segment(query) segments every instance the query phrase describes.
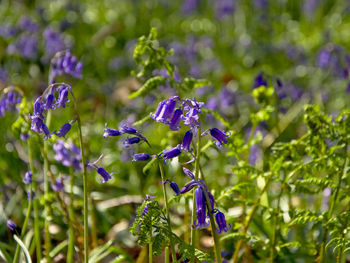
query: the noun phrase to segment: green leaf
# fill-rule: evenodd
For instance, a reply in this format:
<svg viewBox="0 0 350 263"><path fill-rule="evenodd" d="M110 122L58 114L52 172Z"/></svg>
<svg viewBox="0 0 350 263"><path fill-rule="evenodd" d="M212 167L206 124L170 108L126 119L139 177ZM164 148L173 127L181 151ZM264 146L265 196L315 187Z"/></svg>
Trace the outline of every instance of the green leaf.
<svg viewBox="0 0 350 263"><path fill-rule="evenodd" d="M14 238L15 240L22 249L25 255L26 261L27 263L31 263L32 262L29 251L28 250L25 245L20 238L16 235L14 235Z"/></svg>
<svg viewBox="0 0 350 263"><path fill-rule="evenodd" d="M133 93L129 96L129 99L132 99L142 95L144 95L148 93L152 90L161 85L165 84L166 80L166 78L159 76L158 76L148 79L140 89Z"/></svg>
<svg viewBox="0 0 350 263"><path fill-rule="evenodd" d="M192 90L193 89L206 86L211 85L211 82L205 79L186 78L185 79L184 77L183 83L184 89Z"/></svg>

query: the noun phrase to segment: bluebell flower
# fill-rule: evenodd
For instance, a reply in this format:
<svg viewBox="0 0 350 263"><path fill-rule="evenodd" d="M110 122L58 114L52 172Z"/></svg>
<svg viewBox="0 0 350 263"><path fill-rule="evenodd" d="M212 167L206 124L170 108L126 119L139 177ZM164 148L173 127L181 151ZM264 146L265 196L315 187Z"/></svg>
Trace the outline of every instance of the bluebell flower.
<svg viewBox="0 0 350 263"><path fill-rule="evenodd" d="M216 128L212 128L211 130L210 128L210 135L215 139L214 144L218 147L220 148L222 145L227 143L227 139L225 139L231 135Z"/></svg>
<svg viewBox="0 0 350 263"><path fill-rule="evenodd" d="M49 27L44 30L43 35L45 44L45 48L46 56L50 58L54 56L57 52L64 50L65 50L66 46L64 42L64 40L60 33L54 31Z"/></svg>
<svg viewBox="0 0 350 263"><path fill-rule="evenodd" d="M174 110L176 106L177 100L180 99L176 96L174 96L164 101L160 102L156 111L154 114L151 114L151 119L152 117L155 121L163 123L167 125L170 124L170 121L173 115Z"/></svg>
<svg viewBox="0 0 350 263"><path fill-rule="evenodd" d="M138 132L137 130L131 127L125 125L121 125L121 127L120 131L123 135L125 133L132 134L137 134Z"/></svg>
<svg viewBox="0 0 350 263"><path fill-rule="evenodd" d="M106 138L110 136L118 136L122 134L119 130L115 129L112 129L107 127L108 123L106 123L105 126L103 137Z"/></svg>
<svg viewBox="0 0 350 263"><path fill-rule="evenodd" d="M39 31L40 29L39 25L32 20L29 16L23 16L20 20L18 24L18 27L22 30L33 33Z"/></svg>
<svg viewBox="0 0 350 263"><path fill-rule="evenodd" d="M29 134L27 133L21 133L20 138L22 141L26 141L29 137Z"/></svg>
<svg viewBox="0 0 350 263"><path fill-rule="evenodd" d="M51 186L54 191L58 192L62 192L64 189L64 185L63 180L62 178L58 178L55 183L55 184Z"/></svg>
<svg viewBox="0 0 350 263"><path fill-rule="evenodd" d="M17 226L12 220L8 220L7 223L7 227L13 232L15 232L17 228Z"/></svg>
<svg viewBox="0 0 350 263"><path fill-rule="evenodd" d="M207 227L209 226L209 222L207 220L207 208L204 191L202 188L203 187L198 187L195 191L196 211L197 219L194 225L195 225L196 228L202 228Z"/></svg>
<svg viewBox="0 0 350 263"><path fill-rule="evenodd" d="M46 99L46 102L44 106L44 109L47 110L51 109L55 109L55 102L54 104L55 99L54 95L51 93L49 94L48 95Z"/></svg>
<svg viewBox="0 0 350 263"><path fill-rule="evenodd" d="M22 34L18 39L16 42L15 48L15 52L20 54L23 58L27 58L33 60L37 58L38 52L38 38L34 35Z"/></svg>
<svg viewBox="0 0 350 263"><path fill-rule="evenodd" d="M185 167L183 167L183 172L189 177L193 180L195 179L195 177L193 173L188 169Z"/></svg>
<svg viewBox="0 0 350 263"><path fill-rule="evenodd" d="M146 161L150 159L150 155L146 153L137 153L139 154L134 154L133 156L133 160L131 161Z"/></svg>
<svg viewBox="0 0 350 263"><path fill-rule="evenodd" d="M41 101L42 97L41 96L39 97L35 100L33 107L34 109L33 115L40 117L42 119L44 119L43 115L44 107L44 106Z"/></svg>
<svg viewBox="0 0 350 263"><path fill-rule="evenodd" d="M261 86L263 86L267 87L267 82L264 77L263 74L264 73L259 73L254 80L253 89L258 88Z"/></svg>
<svg viewBox="0 0 350 263"><path fill-rule="evenodd" d="M17 110L16 105L20 103L22 99L21 95L13 90L10 90L8 93L4 94L3 98L0 101L0 117L5 115L5 112L8 111Z"/></svg>
<svg viewBox="0 0 350 263"><path fill-rule="evenodd" d="M66 148L65 144L63 140L58 140L53 146L53 148L55 152L56 153L54 158L59 162L68 167L71 166L77 171L78 171L82 169L82 165L80 161L81 159L81 155L80 151L77 146L70 142Z"/></svg>
<svg viewBox="0 0 350 263"><path fill-rule="evenodd" d="M181 122L181 117L183 113L181 109L176 109L169 123L169 126L171 130L175 131L180 129L181 127L180 125L179 127L180 120Z"/></svg>
<svg viewBox="0 0 350 263"><path fill-rule="evenodd" d="M177 182L172 181L171 183L170 181L170 186L175 193L177 197L178 196L180 195L180 190L177 184L175 183Z"/></svg>
<svg viewBox="0 0 350 263"><path fill-rule="evenodd" d="M58 99L56 103L56 107L60 107L65 108L67 102L69 102L68 97L68 88L65 86L61 86L59 90L59 95Z"/></svg>
<svg viewBox="0 0 350 263"><path fill-rule="evenodd" d="M165 162L170 159L174 158L180 155L181 153L181 146L179 145L171 149L163 151L159 156L160 158L164 158L164 162Z"/></svg>
<svg viewBox="0 0 350 263"><path fill-rule="evenodd" d="M23 180L24 184L31 184L32 182L32 177L33 175L31 171L27 171L25 174L25 176Z"/></svg>
<svg viewBox="0 0 350 263"><path fill-rule="evenodd" d="M57 76L65 74L72 76L76 78L81 78L82 76L82 69L83 65L82 62L78 61L77 58L68 51L66 52L58 52L52 60L52 70L50 74L50 83L54 83Z"/></svg>
<svg viewBox="0 0 350 263"><path fill-rule="evenodd" d="M108 181L110 179L112 179L112 174L114 173L109 174L103 167L97 167L96 171L102 176L101 182L104 183Z"/></svg>
<svg viewBox="0 0 350 263"><path fill-rule="evenodd" d="M138 137L130 137L132 138L128 138L123 142L123 146L126 148L128 148L130 145L139 143L142 140Z"/></svg>
<svg viewBox="0 0 350 263"><path fill-rule="evenodd" d="M187 131L184 136L183 139L181 146L181 150L187 151L188 152L192 152L193 150L194 149L190 148L193 137L193 133L191 131Z"/></svg>
<svg viewBox="0 0 350 263"><path fill-rule="evenodd" d="M218 231L218 234L222 233L222 231L226 232L231 228L231 224L230 223L227 227L227 221L226 223L225 215L221 212L218 209L217 212L215 215L216 222L218 226L217 233Z"/></svg>
<svg viewBox="0 0 350 263"><path fill-rule="evenodd" d="M59 130L57 133L55 130L54 134L59 137L65 137L65 135L69 132L71 128L71 124L69 123L65 123Z"/></svg>
<svg viewBox="0 0 350 263"><path fill-rule="evenodd" d="M181 189L180 192L182 194L186 193L193 189L195 186L199 185L199 182L198 181L193 179L194 180L192 180Z"/></svg>

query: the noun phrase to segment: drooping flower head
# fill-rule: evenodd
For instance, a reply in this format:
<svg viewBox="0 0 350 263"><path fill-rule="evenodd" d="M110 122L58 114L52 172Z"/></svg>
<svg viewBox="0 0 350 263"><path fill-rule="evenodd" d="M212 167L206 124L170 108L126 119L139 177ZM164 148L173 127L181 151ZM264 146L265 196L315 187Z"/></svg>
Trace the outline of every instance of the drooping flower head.
<svg viewBox="0 0 350 263"><path fill-rule="evenodd" d="M217 233L218 231L218 234L222 233L223 231L226 232L231 228L231 224L230 223L227 227L227 221L226 223L225 215L223 213L216 209L217 211L216 216L215 214L215 219L218 226Z"/></svg>
<svg viewBox="0 0 350 263"><path fill-rule="evenodd" d="M181 146L179 145L171 149L163 151L159 156L160 158L164 158L164 159L165 164L167 160L172 159L179 156L181 153Z"/></svg>
<svg viewBox="0 0 350 263"><path fill-rule="evenodd" d="M214 144L218 147L220 148L223 145L221 144L226 144L228 142L226 138L230 136L230 134L227 134L227 133L216 128L212 128L211 130L210 128L210 135L215 139Z"/></svg>
<svg viewBox="0 0 350 263"><path fill-rule="evenodd" d="M51 63L52 65L52 69L50 73L50 83L55 83L55 78L60 75L66 74L72 76L76 78L81 78L82 76L82 70L83 66L82 62L78 61L78 59L68 51L64 52L58 52L52 60Z"/></svg>
<svg viewBox="0 0 350 263"><path fill-rule="evenodd" d="M106 138L112 136L118 136L122 134L118 129L112 129L107 127L108 123L106 123L105 126L103 137Z"/></svg>
<svg viewBox="0 0 350 263"><path fill-rule="evenodd" d="M7 226L11 231L12 232L16 232L17 226L12 220L8 220L7 222Z"/></svg>
<svg viewBox="0 0 350 263"><path fill-rule="evenodd" d="M104 183L106 182L110 179L112 179L112 174L114 173L109 173L102 167L97 167L96 171L102 176L101 182Z"/></svg>
<svg viewBox="0 0 350 263"><path fill-rule="evenodd" d="M68 167L71 166L77 171L81 170L82 169L81 158L81 154L79 148L72 142L65 143L63 140L57 140L57 141L53 146L53 148L56 154L55 155L55 160L63 164L63 165Z"/></svg>
<svg viewBox="0 0 350 263"><path fill-rule="evenodd" d="M196 228L203 228L209 226L209 222L207 220L207 208L204 191L200 185L195 191L196 211L197 219L194 225L195 225Z"/></svg>
<svg viewBox="0 0 350 263"><path fill-rule="evenodd" d="M135 162L138 161L146 161L150 159L150 155L147 153L137 153L139 154L134 154L133 156L133 160L131 160Z"/></svg>

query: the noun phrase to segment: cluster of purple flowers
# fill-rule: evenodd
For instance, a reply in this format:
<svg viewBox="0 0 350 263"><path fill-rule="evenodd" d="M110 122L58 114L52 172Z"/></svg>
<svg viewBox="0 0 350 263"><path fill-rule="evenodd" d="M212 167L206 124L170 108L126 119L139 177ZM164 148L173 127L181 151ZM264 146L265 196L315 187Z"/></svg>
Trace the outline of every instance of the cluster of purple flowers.
<svg viewBox="0 0 350 263"><path fill-rule="evenodd" d="M53 146L53 148L56 154L55 155L55 160L61 163L65 166L69 167L72 166L76 171L80 171L82 168L81 158L81 154L80 149L72 142L67 143L69 144L65 144L63 140L58 140Z"/></svg>
<svg viewBox="0 0 350 263"><path fill-rule="evenodd" d="M6 111L10 111L16 109L16 105L20 103L22 99L22 95L17 92L11 89L8 93L6 93L0 101L0 117L2 117L4 116Z"/></svg>
<svg viewBox="0 0 350 263"><path fill-rule="evenodd" d="M199 124L199 118L198 114L202 111L200 109L205 103L195 101L195 99L191 100L190 99L182 100L177 96L174 96L170 98L159 103L158 107L155 113L151 114L151 118L158 122L168 125L170 129L175 131L181 129L180 123L182 120L184 125L189 126L190 129L195 129ZM175 107L179 104L178 108Z"/></svg>
<svg viewBox="0 0 350 263"><path fill-rule="evenodd" d="M56 53L64 50L67 48L63 38L61 34L60 33L53 30L53 29L49 27L44 30L43 35L45 44L45 48L46 56L50 58L52 58Z"/></svg>
<svg viewBox="0 0 350 263"><path fill-rule="evenodd" d="M32 121L31 128L34 132L40 133L38 134L44 133L46 139L52 136L48 128L44 122L45 118L44 117L44 112L48 110L58 108L60 107L65 108L68 101L69 103L68 94L71 87L65 84L66 85L60 85L59 87L53 86L49 88L49 92L44 97L42 96L38 97L34 103L34 112L30 117ZM59 137L64 137L68 133L71 128L71 124L75 121L67 123L62 126L58 132L53 132ZM58 96L56 100L55 94L57 90Z"/></svg>
<svg viewBox="0 0 350 263"><path fill-rule="evenodd" d="M57 76L65 74L70 75L76 78L81 78L82 76L82 70L83 66L82 62L77 59L71 52L67 51L68 52L60 52L55 55L51 62L52 66L52 67L49 78L50 84L55 83L55 79Z"/></svg>
<svg viewBox="0 0 350 263"><path fill-rule="evenodd" d="M196 228L204 228L209 226L209 211L212 210L212 213L215 213L215 217L218 227L217 232L220 234L222 231L227 232L231 228L231 224L227 225L227 223L224 214L217 209L214 208L215 201L213 196L202 179L196 180L194 174L188 169L184 167L183 170L186 175L192 180L182 188L179 192L181 194L187 193L195 187L197 186L195 193L196 207L197 221L193 223ZM207 195L210 201L211 208L209 209L207 205L206 197Z"/></svg>
<svg viewBox="0 0 350 263"><path fill-rule="evenodd" d="M118 136L125 134L133 135L133 137L128 137L123 143L124 148L128 148L132 145L137 144L143 142L147 142L147 139L137 130L124 124L122 124L120 130L116 129L110 128L107 127L108 124L106 122L103 136L104 138ZM139 153L137 154L133 154L133 161L146 161L150 159L152 157L147 153Z"/></svg>

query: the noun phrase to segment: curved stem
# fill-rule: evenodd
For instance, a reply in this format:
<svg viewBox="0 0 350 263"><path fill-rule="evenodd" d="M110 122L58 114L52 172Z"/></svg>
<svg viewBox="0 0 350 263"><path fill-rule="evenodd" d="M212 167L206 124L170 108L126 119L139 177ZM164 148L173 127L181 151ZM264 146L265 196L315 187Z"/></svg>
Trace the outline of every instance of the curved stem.
<svg viewBox="0 0 350 263"><path fill-rule="evenodd" d="M86 169L85 158L83 146L83 140L81 126L81 121L79 113L78 108L77 102L72 90L70 90L73 100L77 122L79 137L79 143L81 154L83 173L83 185L84 197L83 203L84 225L84 263L88 263L88 210L88 185Z"/></svg>

